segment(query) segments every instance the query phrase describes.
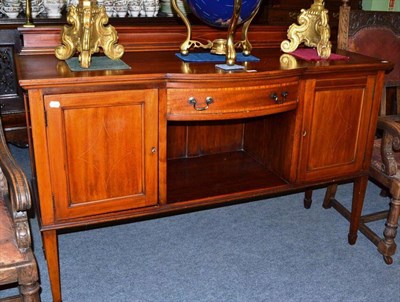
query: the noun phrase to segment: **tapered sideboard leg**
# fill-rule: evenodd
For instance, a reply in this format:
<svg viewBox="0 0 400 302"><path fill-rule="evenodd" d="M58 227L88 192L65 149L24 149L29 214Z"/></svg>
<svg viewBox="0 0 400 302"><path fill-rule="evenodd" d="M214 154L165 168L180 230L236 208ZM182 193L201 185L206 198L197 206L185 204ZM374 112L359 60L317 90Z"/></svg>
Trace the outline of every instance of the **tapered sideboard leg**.
<svg viewBox="0 0 400 302"><path fill-rule="evenodd" d="M59 264L58 245L57 238L57 234L56 230L51 230L49 231L43 231L42 237L43 239L44 249L47 262L48 269L51 288L53 298L53 302L62 302L61 295L60 270Z"/></svg>
<svg viewBox="0 0 400 302"><path fill-rule="evenodd" d="M335 198L337 190L338 185L337 184L333 184L328 186L326 191L323 203L323 208L328 209L331 207L331 203Z"/></svg>
<svg viewBox="0 0 400 302"><path fill-rule="evenodd" d="M368 175L357 178L354 182L353 198L352 205L352 209L350 219L350 227L348 237L348 242L352 245L356 243L360 220L362 210L368 181Z"/></svg>
<svg viewBox="0 0 400 302"><path fill-rule="evenodd" d="M306 190L305 192L304 201L303 199L304 204L304 208L309 209L311 207L312 201L312 195L313 191L311 190Z"/></svg>

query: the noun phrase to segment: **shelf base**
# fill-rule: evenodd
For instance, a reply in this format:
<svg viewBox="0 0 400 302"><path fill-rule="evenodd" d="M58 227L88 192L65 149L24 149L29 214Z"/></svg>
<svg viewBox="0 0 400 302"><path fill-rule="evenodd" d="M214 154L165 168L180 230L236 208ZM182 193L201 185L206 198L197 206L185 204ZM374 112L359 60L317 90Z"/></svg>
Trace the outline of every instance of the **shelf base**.
<svg viewBox="0 0 400 302"><path fill-rule="evenodd" d="M283 186L287 185L287 182L249 156L245 151L230 152L203 156L193 158L173 159L168 161L167 167L168 173L168 184L167 195L168 203L173 203L185 201L225 196L231 194L242 192L246 192Z"/></svg>

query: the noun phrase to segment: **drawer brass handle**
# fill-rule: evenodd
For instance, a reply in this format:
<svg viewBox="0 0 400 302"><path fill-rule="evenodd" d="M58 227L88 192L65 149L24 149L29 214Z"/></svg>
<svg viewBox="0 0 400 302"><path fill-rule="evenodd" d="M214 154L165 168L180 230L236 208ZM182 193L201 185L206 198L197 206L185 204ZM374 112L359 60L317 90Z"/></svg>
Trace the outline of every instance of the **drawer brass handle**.
<svg viewBox="0 0 400 302"><path fill-rule="evenodd" d="M288 96L288 92L287 91L283 91L281 94L282 98L283 96L283 101L281 102L286 102L287 96Z"/></svg>
<svg viewBox="0 0 400 302"><path fill-rule="evenodd" d="M274 102L278 104L282 104L282 103L286 102L288 94L288 92L287 91L283 91L281 94L282 97L281 100L276 92L273 92L270 96L270 97Z"/></svg>
<svg viewBox="0 0 400 302"><path fill-rule="evenodd" d="M203 111L208 109L210 104L212 104L214 101L212 97L206 97L206 106L204 107L197 107L197 101L194 97L190 97L188 100L188 103L194 106L192 107L197 111Z"/></svg>

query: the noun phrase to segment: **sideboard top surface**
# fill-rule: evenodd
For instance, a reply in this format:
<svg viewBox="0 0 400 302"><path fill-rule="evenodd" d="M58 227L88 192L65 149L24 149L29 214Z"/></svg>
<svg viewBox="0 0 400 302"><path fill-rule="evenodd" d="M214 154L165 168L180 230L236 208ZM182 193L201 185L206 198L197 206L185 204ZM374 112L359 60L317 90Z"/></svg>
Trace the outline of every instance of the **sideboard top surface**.
<svg viewBox="0 0 400 302"><path fill-rule="evenodd" d="M65 61L60 61L53 55L19 55L16 60L20 85L25 89L57 86L62 85L92 84L116 81L123 83L152 81L154 85L158 83L181 81L201 81L218 82L223 78L225 82L234 82L245 77L249 80L261 80L308 74L332 73L337 72L389 70L392 68L392 64L377 59L339 50L336 53L348 56L349 60L335 60L305 61L283 53L277 49L254 49L252 55L260 58L260 62L237 63L244 64L249 72L224 72L215 68L215 63L186 63L182 61L175 55L178 51L164 51L125 53L121 59L132 68L127 70L82 71L78 72L71 72ZM289 57L289 60L282 60L283 56Z"/></svg>

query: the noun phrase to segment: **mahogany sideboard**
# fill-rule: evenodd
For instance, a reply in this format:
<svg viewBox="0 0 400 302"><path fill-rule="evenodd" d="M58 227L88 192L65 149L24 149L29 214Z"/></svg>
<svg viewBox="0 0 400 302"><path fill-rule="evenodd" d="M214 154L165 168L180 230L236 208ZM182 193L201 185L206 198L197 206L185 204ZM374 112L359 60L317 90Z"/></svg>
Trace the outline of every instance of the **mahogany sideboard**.
<svg viewBox="0 0 400 302"><path fill-rule="evenodd" d="M32 28L23 28L26 18L23 12L16 18L9 18L4 14L0 12L0 59L0 70L8 73L7 77L1 79L0 94L0 107L7 141L20 146L28 145L25 117L23 96L14 73L14 63L12 53L20 51L22 43L25 49L28 44L35 44L40 48L46 47L46 43L53 34L47 31L46 36L42 35L39 40L37 36L28 42L25 35L26 30L32 30ZM297 17L302 8L308 8L313 0L264 0L257 15L253 21L250 32L252 44L259 37L265 42L274 44L275 40L278 47L281 41L286 38L287 27L291 24L297 22ZM167 17L161 10L156 18L152 17L143 17L133 18L127 16L123 18L110 18L109 22L116 27L122 44L126 47L127 43L121 33L127 28L135 34L135 39L140 35L144 42L143 47L153 47L155 42L159 45L173 44L174 49L178 49L182 36L175 40L173 32L178 28L184 35L186 30L182 21L176 17ZM66 6L60 18L48 18L44 12L33 19L37 29L47 26L54 28L66 24ZM325 5L329 12L329 17L332 36L336 36L340 1L326 1ZM257 33L253 34L256 26L267 27L267 39ZM354 9L361 9L361 0L349 0L348 4ZM189 13L191 24L200 25L204 24ZM58 43L60 33L56 37Z"/></svg>
<svg viewBox="0 0 400 302"><path fill-rule="evenodd" d="M229 73L215 69L215 63L185 63L175 56L176 50L126 53L122 59L132 68L128 70L116 70L72 72L64 61L58 61L53 54L21 55L16 58L19 83L28 93L29 124L31 131L35 181L37 186L37 206L54 301L61 301L61 291L58 256L57 235L58 230L143 217L152 217L242 201L252 201L276 194L282 194L343 181L355 182L349 238L355 241L367 182L373 142L385 72L394 66L390 63L344 51L336 52L348 56L348 60L326 61L304 61L270 48L257 48L251 53L261 61L243 63L246 71Z"/></svg>

